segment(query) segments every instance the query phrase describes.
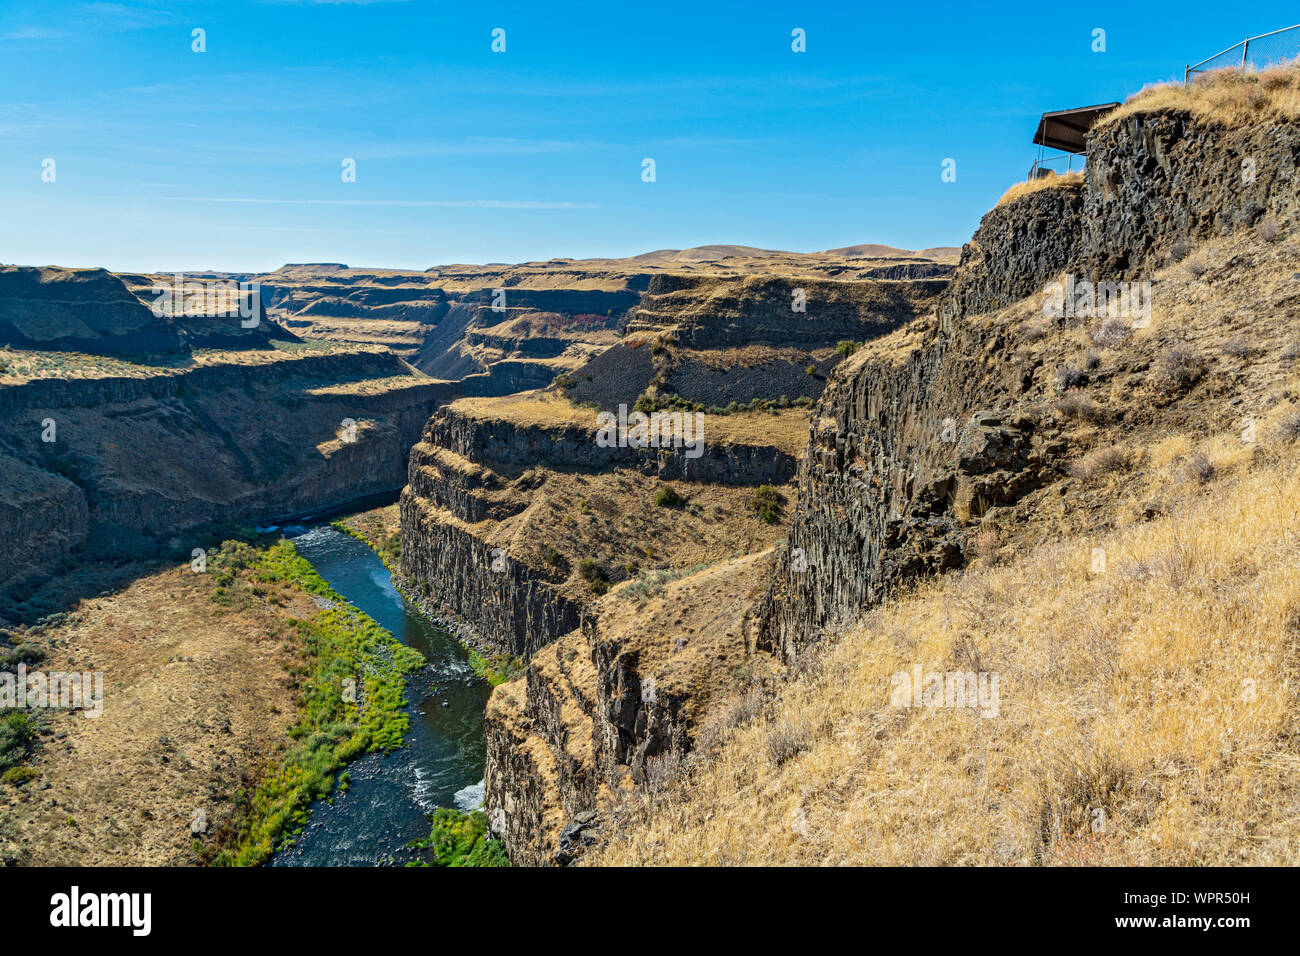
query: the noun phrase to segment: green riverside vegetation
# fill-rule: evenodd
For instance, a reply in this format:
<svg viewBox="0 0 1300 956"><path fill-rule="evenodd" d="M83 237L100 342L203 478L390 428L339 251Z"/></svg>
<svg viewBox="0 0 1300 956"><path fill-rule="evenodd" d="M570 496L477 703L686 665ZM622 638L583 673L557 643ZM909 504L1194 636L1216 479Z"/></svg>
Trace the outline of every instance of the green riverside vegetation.
<svg viewBox="0 0 1300 956"><path fill-rule="evenodd" d="M502 844L488 836L486 816L482 811L463 812L449 808L440 808L430 815L431 833L427 840L413 841L411 847L432 849L434 865L445 867L503 867L510 866Z"/></svg>
<svg viewBox="0 0 1300 956"><path fill-rule="evenodd" d="M306 821L314 800L330 795L346 762L369 751L397 749L410 726L406 712L405 675L425 663L421 653L398 642L390 633L335 593L289 541L280 541L261 553L243 542L227 541L210 560L225 583L220 589L228 601L242 585L289 584L321 600L324 609L309 620L293 620L309 663L300 688L301 712L289 735L296 741L251 793L241 793L237 800L232 839L209 861L218 865L256 865L266 861L279 846L289 846Z"/></svg>
<svg viewBox="0 0 1300 956"><path fill-rule="evenodd" d="M495 686L514 680L524 675L526 663L522 658L505 653L485 655L463 641L460 642L468 654L468 661L475 674Z"/></svg>

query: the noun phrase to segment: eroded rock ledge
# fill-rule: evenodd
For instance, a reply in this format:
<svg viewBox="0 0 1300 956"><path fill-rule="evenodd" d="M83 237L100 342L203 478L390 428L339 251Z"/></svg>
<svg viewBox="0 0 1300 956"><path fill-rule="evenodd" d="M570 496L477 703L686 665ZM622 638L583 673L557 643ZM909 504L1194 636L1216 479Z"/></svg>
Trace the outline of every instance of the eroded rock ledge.
<svg viewBox="0 0 1300 956"><path fill-rule="evenodd" d="M680 520L679 509L657 509L652 500L656 482L681 482L684 496L699 488L732 501L731 508L742 509L750 486L787 484L798 465L793 451L804 431L795 411L776 416L772 432L764 438L727 434L741 418L706 425L703 454L691 458L686 448L600 447L596 440L595 413L548 394L496 402L461 401L441 410L429 422L411 454L407 485L401 497L403 570L410 589L435 601L444 616L461 622L477 634L476 644L493 653L526 656L578 626L579 614L594 596L572 580L573 565L608 551L599 573L611 584L631 576L626 565L659 562L640 552L654 542L626 529L596 545L584 546L579 531L564 555L548 553L563 532L556 523L575 523L571 510L582 505L569 496L589 493L617 513L635 507L650 521L658 517ZM645 490L636 501L626 497L632 484Z"/></svg>

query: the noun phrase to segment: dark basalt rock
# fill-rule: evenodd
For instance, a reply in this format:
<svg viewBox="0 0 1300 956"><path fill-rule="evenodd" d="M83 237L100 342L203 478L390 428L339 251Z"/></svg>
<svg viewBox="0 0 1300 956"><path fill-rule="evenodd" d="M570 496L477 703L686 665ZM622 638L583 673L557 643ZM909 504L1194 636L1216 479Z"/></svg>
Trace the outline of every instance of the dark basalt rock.
<svg viewBox="0 0 1300 956"><path fill-rule="evenodd" d="M1061 477L1064 448L1048 409L1025 404L1026 368L998 334L966 320L1031 296L1064 272L1096 281L1136 281L1166 262L1177 245L1247 227L1265 216L1292 221L1300 209L1300 127L1265 125L1233 130L1197 123L1188 114L1166 111L1136 114L1099 127L1090 137L1085 181L1040 189L991 210L963 251L957 273L938 305L939 324L906 360L849 361L835 373L822 398L799 474L800 491L794 525L763 604L759 644L789 658L820 635L854 618L909 578L961 565L969 532L990 509L1010 507L1033 490ZM1242 176L1244 158L1254 160L1254 180Z"/></svg>

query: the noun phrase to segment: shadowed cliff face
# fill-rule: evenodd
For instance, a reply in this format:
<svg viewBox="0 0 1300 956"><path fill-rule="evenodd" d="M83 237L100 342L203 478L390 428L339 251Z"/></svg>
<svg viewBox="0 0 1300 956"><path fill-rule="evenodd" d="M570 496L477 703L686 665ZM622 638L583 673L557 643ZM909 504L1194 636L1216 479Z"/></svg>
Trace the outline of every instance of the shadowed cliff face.
<svg viewBox="0 0 1300 956"><path fill-rule="evenodd" d="M719 705L771 667L767 654L754 652L752 612L770 551L716 564L670 583L643 599L607 600L576 629L533 654L525 678L496 688L489 703L485 727L487 752L485 801L490 823L516 865L563 865L578 859L589 845L600 841L602 816L611 803L634 788L662 785L708 727L708 719Z"/></svg>
<svg viewBox="0 0 1300 956"><path fill-rule="evenodd" d="M0 588L11 593L74 558L93 559L155 554L161 549L187 551L199 545L185 536L207 525L250 524L338 506L373 495L397 493L405 477L407 452L431 410L455 395L456 386L419 377L391 356L371 351L330 354L253 352L195 367L65 379L46 378L0 387L0 405L7 423L0 444L6 479L0 504L0 541L11 543L0 558Z"/></svg>

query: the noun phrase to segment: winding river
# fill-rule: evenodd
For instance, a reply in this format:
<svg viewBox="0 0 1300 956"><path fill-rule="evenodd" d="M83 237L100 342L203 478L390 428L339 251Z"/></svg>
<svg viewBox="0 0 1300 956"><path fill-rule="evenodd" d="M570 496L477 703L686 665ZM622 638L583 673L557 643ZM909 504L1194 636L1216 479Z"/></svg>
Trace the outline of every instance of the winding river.
<svg viewBox="0 0 1300 956"><path fill-rule="evenodd" d="M388 755L371 753L349 764L350 786L315 804L308 823L291 847L276 853L269 866L347 866L400 865L429 858L428 851L408 849L407 843L430 835L426 815L438 807L477 808L481 802L484 765L483 716L491 685L474 675L463 648L451 634L427 621L394 587L380 558L364 543L329 527L317 527L293 539L297 549L337 593L426 657L427 666L409 676L407 687L410 728L405 746Z"/></svg>

